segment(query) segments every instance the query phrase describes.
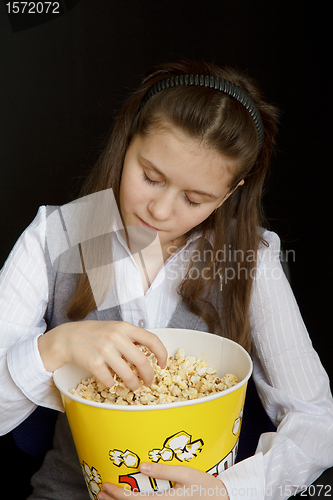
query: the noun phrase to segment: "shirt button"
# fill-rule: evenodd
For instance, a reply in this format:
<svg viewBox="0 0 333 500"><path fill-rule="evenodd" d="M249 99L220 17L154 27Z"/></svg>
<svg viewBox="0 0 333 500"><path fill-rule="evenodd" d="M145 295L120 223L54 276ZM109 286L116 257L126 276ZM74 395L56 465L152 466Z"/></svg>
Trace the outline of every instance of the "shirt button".
<svg viewBox="0 0 333 500"><path fill-rule="evenodd" d="M138 326L141 328L145 328L146 324L144 320L142 319L138 322Z"/></svg>

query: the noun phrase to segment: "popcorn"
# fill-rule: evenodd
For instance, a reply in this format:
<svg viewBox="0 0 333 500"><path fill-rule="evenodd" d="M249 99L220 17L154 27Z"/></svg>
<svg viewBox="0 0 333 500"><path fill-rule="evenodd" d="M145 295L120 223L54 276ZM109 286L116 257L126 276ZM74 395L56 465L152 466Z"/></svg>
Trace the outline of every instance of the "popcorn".
<svg viewBox="0 0 333 500"><path fill-rule="evenodd" d="M126 387L121 378L111 369L115 382L112 387L106 387L94 376L81 380L76 389L71 389L69 392L86 400L95 402L119 405L156 405L196 399L225 390L237 384L237 378L231 374L226 374L224 378L217 377L217 371L211 367L204 361L191 356L185 356L184 348L179 349L174 356L168 356L166 369L161 369L154 354L145 346L139 345L140 350L147 356L154 369L154 380L150 387L145 386L139 376L137 368L128 362L131 368L139 378L141 385L137 390L133 391Z"/></svg>

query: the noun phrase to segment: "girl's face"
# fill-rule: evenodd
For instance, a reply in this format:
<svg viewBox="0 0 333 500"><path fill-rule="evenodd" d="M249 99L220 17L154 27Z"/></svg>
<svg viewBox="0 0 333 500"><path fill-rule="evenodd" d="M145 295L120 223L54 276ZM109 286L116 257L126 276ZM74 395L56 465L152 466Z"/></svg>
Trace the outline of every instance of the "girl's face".
<svg viewBox="0 0 333 500"><path fill-rule="evenodd" d="M157 231L163 251L167 255L171 246L178 246L182 241L182 236L206 219L227 198L232 177L233 165L231 160L202 145L197 141L188 137L178 129L169 126L155 128L147 136L136 136L130 145L125 156L120 188L120 206L125 226L140 226Z"/></svg>

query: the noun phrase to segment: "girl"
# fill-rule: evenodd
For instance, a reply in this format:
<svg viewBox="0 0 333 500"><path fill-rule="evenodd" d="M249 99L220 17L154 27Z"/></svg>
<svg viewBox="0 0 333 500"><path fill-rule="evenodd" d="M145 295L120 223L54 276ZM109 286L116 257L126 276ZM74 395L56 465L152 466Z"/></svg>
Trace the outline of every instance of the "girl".
<svg viewBox="0 0 333 500"><path fill-rule="evenodd" d="M3 269L0 290L2 433L8 432L29 416L38 405L62 411L59 395L52 383L52 372L70 361L95 374L107 387L114 383L109 366L134 390L140 383L123 358L135 364L146 386L152 382L153 373L149 363L135 343L145 344L153 351L162 367L166 364L166 350L158 338L146 329L169 326L209 331L235 340L251 353L254 364L254 379L263 404L278 432L262 434L255 454L215 477L188 467L175 467L158 464L141 464L141 472L153 477L175 481L175 488L163 496L202 496L200 488L212 488L216 497L234 500L245 497L248 491L252 498L286 498L302 485L308 485L326 468L333 464L333 405L328 378L312 346L279 261L279 239L274 233L264 230L261 197L275 136L277 116L275 108L264 101L253 82L232 69L209 64L184 61L155 67L120 112L107 147L83 187L80 200L69 208L41 207L35 220L20 238ZM33 478L34 492L30 499L84 499L88 496L65 416L60 412L57 422L53 449L49 451L41 469ZM98 496L101 500L131 496L130 492L106 483ZM149 247L149 259L136 257Z"/></svg>

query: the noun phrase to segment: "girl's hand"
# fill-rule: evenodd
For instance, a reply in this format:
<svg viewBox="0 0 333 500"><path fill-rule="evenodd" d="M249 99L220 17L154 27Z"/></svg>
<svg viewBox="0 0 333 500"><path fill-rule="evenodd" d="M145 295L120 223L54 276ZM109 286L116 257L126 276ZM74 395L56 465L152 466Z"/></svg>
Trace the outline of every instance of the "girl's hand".
<svg viewBox="0 0 333 500"><path fill-rule="evenodd" d="M126 386L135 391L140 385L139 380L126 362L127 360L136 366L145 385L150 386L153 380L154 374L152 366L147 358L134 343L139 343L145 345L156 355L159 365L164 369L167 359L167 350L155 334L126 322L120 321L82 321L62 324L38 338L38 347L46 371L52 372L69 362L73 363L96 376L106 387L110 387L115 383L109 368L110 366L122 378Z"/></svg>
<svg viewBox="0 0 333 500"><path fill-rule="evenodd" d="M142 463L140 467L141 472L151 477L167 480L175 482L175 484L171 491L167 491L158 495L159 498L178 497L201 499L208 497L213 500L215 499L224 500L229 500L228 494L222 481L207 473L203 472L184 466L172 466L164 464ZM103 486L103 491L98 494L98 500L110 500L114 499L121 500L127 498L135 497L140 494L136 492L131 492L127 489L106 482ZM139 496L145 496L143 492Z"/></svg>

